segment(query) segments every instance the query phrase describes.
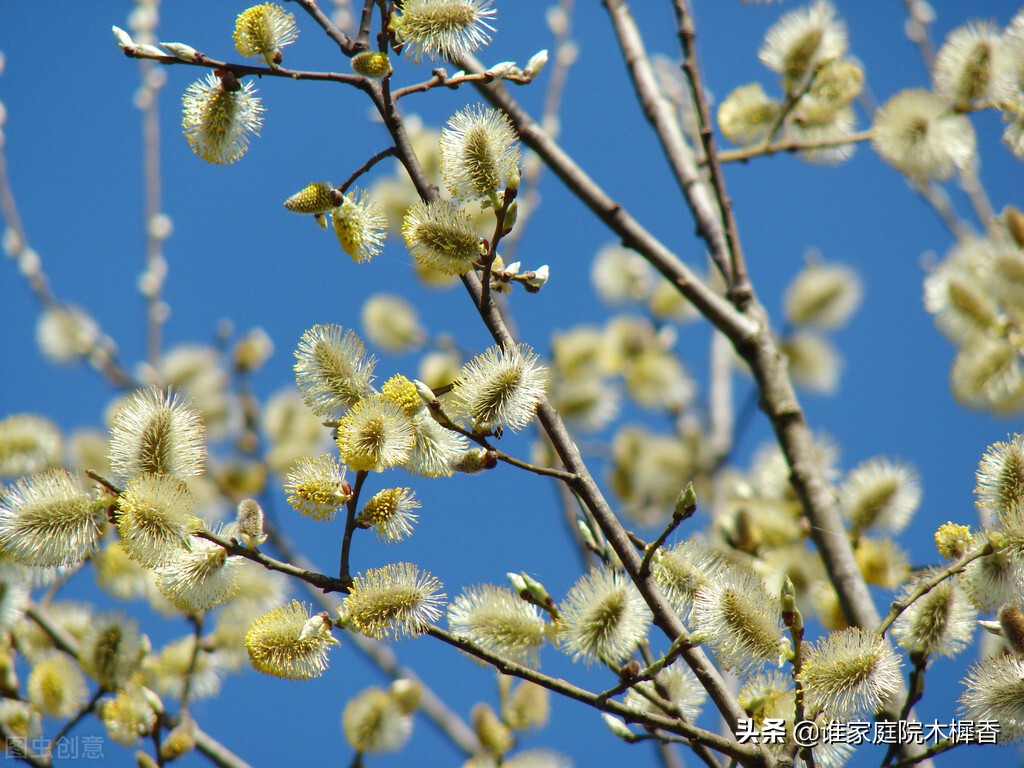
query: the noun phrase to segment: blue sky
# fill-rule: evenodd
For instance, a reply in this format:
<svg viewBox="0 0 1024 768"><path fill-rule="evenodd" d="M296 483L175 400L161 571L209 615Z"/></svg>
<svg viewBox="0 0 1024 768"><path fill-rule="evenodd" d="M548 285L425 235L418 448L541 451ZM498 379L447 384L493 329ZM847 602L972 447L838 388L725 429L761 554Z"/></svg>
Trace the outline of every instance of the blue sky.
<svg viewBox="0 0 1024 768"><path fill-rule="evenodd" d="M867 287L862 307L837 338L846 366L836 396L803 396L809 423L840 442L844 469L879 453L912 462L922 474L925 501L901 543L917 564L936 560L930 533L947 519L973 524L973 474L985 446L1021 428L1020 418L996 419L958 407L947 387L953 348L935 329L921 302L924 253L942 257L953 241L936 216L866 145L849 162L836 168L815 167L784 155L726 169L753 282L773 317L780 317L782 290L801 267L808 247L857 270ZM311 180L342 180L387 142L360 93L334 85L269 79L256 84L267 110L264 128L241 163L210 167L192 154L180 132L180 94L202 71L175 65L160 98L164 209L173 222L165 297L172 309L165 344L212 343L219 321L230 318L238 332L261 326L275 342L276 352L252 385L261 397L292 384L292 351L305 328L329 321L358 329L362 300L382 289L412 300L431 334L450 333L467 349L480 350L490 342L462 290L434 291L415 282L405 248L393 240L373 264L357 266L341 254L334 239L280 207L282 200ZM118 342L122 358L132 366L144 355L143 303L136 286L143 259L141 128L132 98L138 86L137 66L117 52L109 26L124 26L130 3L40 5L19 0L0 3L0 49L7 56L0 97L7 111L4 150L24 225L59 298L85 307ZM360 541L357 568L408 558L440 577L452 597L469 583L502 583L506 571L527 570L561 596L578 575L552 487L504 468L485 476L419 483L423 511L416 535L398 550ZM571 72L562 114L563 146L622 204L692 266L703 268L702 249L629 86L603 9L581 2L573 24L581 58ZM346 642L323 679L302 685L249 674L227 678L221 698L198 703L195 715L205 728L256 765L315 759L348 760L338 723L342 705L357 689L383 681ZM544 205L532 219L518 255L526 266L551 264L551 283L537 296L515 295L511 306L521 338L545 352L551 331L600 320L606 312L589 286L589 258L612 237L548 173L542 183ZM67 429L100 426L112 391L87 368L56 369L44 360L33 341L38 308L10 259L0 265L0 414L39 411ZM729 1L696 3L701 65L716 98L754 79L776 88L755 55L763 33L782 10ZM903 3L838 3L876 103L904 88L929 84L917 50L903 37ZM605 731L596 714L576 703L553 701L552 725L523 739L522 747L551 746L583 766L648 758L648 746L625 746ZM464 716L476 700L497 701L491 674L436 643L423 639L399 644L395 651ZM180 0L161 8L160 39L182 41L217 58L237 59L230 38L234 17L245 6ZM487 63L526 59L551 43L541 3L498 3L497 36L480 57ZM997 211L1008 202L1023 208L1021 165L999 144L999 116L983 113L972 119L979 136L981 176ZM373 759L371 765L458 765L460 757L420 719L412 742L403 754ZM300 17L300 41L286 51L288 65L304 69L348 70L313 23ZM938 36L978 14L1004 25L1018 8L1015 1L935 2ZM965 663L936 661L921 715L950 717ZM402 106L434 126L479 97L467 88L410 97ZM324 571L334 568L340 531L288 517L296 538ZM669 3L636 3L635 11L653 52L676 53ZM699 325L680 329L679 350L699 381L706 368L707 331ZM603 687L607 681L545 650L543 671ZM741 465L768 433L761 417L740 446ZM380 355L379 373L415 370L415 358ZM528 108L538 111L546 75L534 86L513 91ZM154 639L184 634L185 622L153 626ZM506 439L506 451L525 455L527 437ZM428 76L403 65L397 77L406 84ZM965 750L942 761L962 765L980 753ZM110 764L131 765L130 754L116 750ZM70 588L80 597L89 593L88 579ZM736 400L746 397L747 380L739 377ZM966 200L953 188L954 203L966 213Z"/></svg>

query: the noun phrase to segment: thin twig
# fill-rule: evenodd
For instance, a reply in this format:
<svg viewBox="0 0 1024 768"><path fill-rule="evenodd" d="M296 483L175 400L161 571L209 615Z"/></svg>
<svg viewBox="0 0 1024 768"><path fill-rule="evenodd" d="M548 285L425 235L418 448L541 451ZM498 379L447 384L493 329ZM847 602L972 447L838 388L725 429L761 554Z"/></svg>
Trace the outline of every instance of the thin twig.
<svg viewBox="0 0 1024 768"><path fill-rule="evenodd" d="M356 480L352 488L352 494L346 505L346 518L341 547L338 582L344 586L344 592L353 584L350 568L350 556L352 537L357 526L356 516L359 499L362 488L368 475L368 471L361 470L357 472Z"/></svg>
<svg viewBox="0 0 1024 768"><path fill-rule="evenodd" d="M731 297L741 309L748 299L751 290L731 200L728 194L718 155L710 113L709 103L705 92L697 58L695 28L685 0L675 0L674 4L683 56L682 68L686 74L699 120L699 129L705 159L710 175L710 181L715 194L725 231L727 254L729 258L730 273L729 291Z"/></svg>
<svg viewBox="0 0 1024 768"><path fill-rule="evenodd" d="M389 147L376 154L349 176L349 177L338 189L339 195L344 195L352 184L362 175L369 171L375 165L383 159L395 155L396 151L394 147Z"/></svg>
<svg viewBox="0 0 1024 768"><path fill-rule="evenodd" d="M178 65L193 66L202 68L229 71L239 77L250 75L262 77L275 77L295 80L328 81L354 86L363 90L367 89L368 79L362 76L354 74L317 71L294 70L278 66L271 67L218 60L197 51L191 60L182 59L172 55L157 55L133 46L123 48L123 53L130 58L149 60L170 66Z"/></svg>
<svg viewBox="0 0 1024 768"><path fill-rule="evenodd" d="M428 625L422 630L426 634L461 650L486 662L503 674L516 676L546 688L567 698L587 704L599 710L618 716L627 722L636 723L674 733L717 750L746 764L757 761L760 753L756 746L739 744L735 741L692 725L683 720L675 719L629 707L613 699L601 699L600 695L578 687L560 678L555 678L508 660L479 647L470 641L432 625Z"/></svg>
<svg viewBox="0 0 1024 768"><path fill-rule="evenodd" d="M706 194L706 183L697 164L696 155L686 141L675 115L661 94L638 29L625 0L605 0L618 41L646 118L655 131L669 166L694 215L698 233L709 245L712 259L729 285L734 285L730 255L730 247L720 214L710 196Z"/></svg>
<svg viewBox="0 0 1024 768"><path fill-rule="evenodd" d="M933 589L946 579L964 570L969 563L982 557L992 554L994 550L992 542L986 542L985 544L966 554L955 562L940 570L927 580L921 582L902 599L892 603L889 611L876 630L879 635L883 636L900 615L918 599Z"/></svg>
<svg viewBox="0 0 1024 768"><path fill-rule="evenodd" d="M154 62L144 60L139 62L140 81L146 94L142 111L143 158L145 200L144 204L145 258L145 270L142 291L146 301L146 341L147 359L150 365L156 365L160 355L161 347L162 327L168 316L167 308L162 299L162 289L167 269L163 251L164 236L155 225L161 210L160 132L159 109L159 94L163 81L152 77L151 73L156 66Z"/></svg>
<svg viewBox="0 0 1024 768"><path fill-rule="evenodd" d="M481 748L480 743L473 731L431 688L421 681L414 671L402 665L391 648L371 638L352 632L348 637L353 643L371 662L392 679L408 679L418 682L422 686L420 710L453 744L467 755L477 754ZM267 527L268 538L280 555L298 567L311 570L312 566L295 548L287 537L271 525ZM330 614L336 615L340 604L334 596L306 584L307 590L314 601Z"/></svg>
<svg viewBox="0 0 1024 768"><path fill-rule="evenodd" d="M758 156L768 156L784 152L791 153L809 150L837 147L860 142L869 141L873 138L873 131L870 129L842 136L811 141L794 139L789 139L732 150L719 151L717 155L720 163L739 162L745 162Z"/></svg>
<svg viewBox="0 0 1024 768"><path fill-rule="evenodd" d="M347 56L351 57L360 50L356 43L341 31L319 7L317 0L292 0L299 6L320 26L328 37L336 43L341 51Z"/></svg>
<svg viewBox="0 0 1024 768"><path fill-rule="evenodd" d="M276 571L301 580L325 592L346 591L350 585L342 581L311 570L300 568L290 563L277 560L266 555L257 549L250 549L232 540L225 539L207 530L195 531L194 536L207 540L219 545L230 554L239 556L259 564L269 570Z"/></svg>

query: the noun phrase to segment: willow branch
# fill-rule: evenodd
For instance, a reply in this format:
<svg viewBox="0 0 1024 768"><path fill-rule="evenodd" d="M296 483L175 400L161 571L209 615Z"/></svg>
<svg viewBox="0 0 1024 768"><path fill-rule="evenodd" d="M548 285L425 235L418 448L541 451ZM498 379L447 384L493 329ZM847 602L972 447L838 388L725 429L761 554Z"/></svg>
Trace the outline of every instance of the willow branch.
<svg viewBox="0 0 1024 768"><path fill-rule="evenodd" d="M789 139L732 150L719 151L717 156L720 163L737 162L745 162L756 157L773 155L779 153L793 153L802 151L837 147L871 140L873 136L873 131L869 129L853 133L849 135L811 141L795 139Z"/></svg>
<svg viewBox="0 0 1024 768"><path fill-rule="evenodd" d="M366 173L384 158L395 155L396 151L394 147L389 147L375 155L350 175L348 179L338 188L338 193L343 196L353 183L361 176Z"/></svg>
<svg viewBox="0 0 1024 768"><path fill-rule="evenodd" d="M26 615L34 621L50 638L59 649L79 660L80 649L78 641L71 635L44 610L31 603L26 609ZM196 748L208 757L220 768L250 768L249 764L226 748L215 739L204 732L196 725L195 732ZM99 691L92 699L97 700Z"/></svg>
<svg viewBox="0 0 1024 768"><path fill-rule="evenodd" d="M219 768L251 768L249 763L244 760L199 727L195 725L194 732L195 748Z"/></svg>
<svg viewBox="0 0 1024 768"><path fill-rule="evenodd" d="M258 549L251 549L240 544L233 540L228 540L207 530L201 530L192 534L200 538L205 539L220 546L230 554L239 556L259 564L268 570L276 571L300 580L325 592L345 591L348 585L338 579L332 578L316 571L299 567L291 563L277 560L266 555Z"/></svg>
<svg viewBox="0 0 1024 768"><path fill-rule="evenodd" d="M651 576L639 577L640 559L621 525L597 486L556 410L544 398L538 408L538 417L564 467L577 478L571 483L573 490L590 511L654 614L656 623L671 641L688 633ZM400 156L421 198L430 201L438 198L438 189L429 184L393 104L386 101L377 86L370 91ZM700 648L686 648L681 654L703 685L732 729L745 715L717 670ZM462 276L462 281L494 341L504 347L515 343L494 301L484 302L481 282L473 272ZM741 318L729 304L699 281L689 282L692 273L663 247L658 254L665 265L671 262L680 269L680 279L695 297L694 303L703 304L716 316L733 318L740 327L747 329ZM466 71L479 71L478 63L473 60ZM492 90L505 92L504 87L495 82Z"/></svg>
<svg viewBox="0 0 1024 768"><path fill-rule="evenodd" d="M613 699L603 699L597 694L574 685L560 678L552 677L489 652L469 641L435 626L427 625L424 633L486 662L503 674L510 675L532 682L562 696L588 705L621 718L626 721L680 735L693 742L703 744L724 754L746 765L760 764L762 755L756 745L741 745L733 740L695 726L685 721L631 708Z"/></svg>
<svg viewBox="0 0 1024 768"><path fill-rule="evenodd" d="M834 504L834 492L817 463L815 446L786 367L785 358L772 338L767 314L755 298L742 314L700 280L662 244L636 222L621 206L613 202L530 117L499 83L480 88L483 96L493 105L502 109L513 120L523 141L541 157L563 181L623 242L645 257L683 293L711 323L721 330L751 367L761 393L763 405L791 471L791 482L811 525L811 533L839 595L843 610L851 623L869 627L878 625L879 616L853 557L853 552ZM466 56L460 63L470 70L480 65ZM541 408L542 424L548 410ZM562 458L568 470L576 469ZM566 444L572 442L566 433Z"/></svg>
<svg viewBox="0 0 1024 768"><path fill-rule="evenodd" d="M341 31L319 7L316 0L292 0L301 8L322 28L327 36L338 45L343 54L350 57L359 52L360 49L357 44Z"/></svg>
<svg viewBox="0 0 1024 768"><path fill-rule="evenodd" d="M272 67L231 62L214 59L197 51L191 60L186 60L170 54L159 55L142 50L137 46L126 46L122 51L127 57L154 61L168 66L181 65L229 71L240 77L248 75L252 76L285 78L295 80L329 81L350 85L366 90L368 82L364 76L352 74L316 71L294 70L278 66Z"/></svg>
<svg viewBox="0 0 1024 768"><path fill-rule="evenodd" d="M5 236L4 246L9 257L17 262L19 272L42 309L62 309L65 305L53 293L43 268L39 254L30 247L26 231L22 222L8 174L4 144L0 143L0 213L6 222L10 234ZM81 355L110 385L124 389L134 388L137 384L134 378L118 361L115 342L97 326L97 331L88 348L81 351Z"/></svg>
<svg viewBox="0 0 1024 768"><path fill-rule="evenodd" d="M699 120L699 127L704 156L710 175L711 186L714 190L724 228L731 272L730 294L740 307L746 301L750 287L736 222L719 160L712 124L709 105L699 67L696 46L696 35L691 15L688 11L685 0L675 0L674 4L683 56L682 68L686 74Z"/></svg>
<svg viewBox="0 0 1024 768"><path fill-rule="evenodd" d="M142 126L143 140L143 161L145 200L144 204L145 258L145 278L142 291L146 300L147 358L151 365L155 365L160 355L162 327L167 317L167 310L162 298L162 289L167 267L163 252L164 234L158 231L155 225L161 210L160 131L158 99L161 83L150 76L156 64L150 61L140 61L139 68L142 86L148 96L144 101Z"/></svg>
<svg viewBox="0 0 1024 768"><path fill-rule="evenodd" d="M878 627L876 631L879 635L884 635L897 618L918 599L925 595L946 579L963 571L970 562L993 553L994 548L991 542L986 542L985 544L966 554L955 562L940 570L931 577L917 585L907 596L900 600L892 603L890 610Z"/></svg>
<svg viewBox="0 0 1024 768"><path fill-rule="evenodd" d="M734 277L730 256L730 246L718 208L708 194L705 180L700 173L696 156L685 140L678 121L667 100L662 97L636 24L625 0L604 0L645 116L654 129L669 166L692 211L699 235L709 244L712 258L728 283L733 285Z"/></svg>
<svg viewBox="0 0 1024 768"><path fill-rule="evenodd" d="M388 646L355 632L350 632L348 637L358 649L377 667L392 679L408 679L418 682L422 687L420 710L460 749L467 755L474 755L480 751L481 745L472 729L428 686L410 669L401 665L394 651ZM269 540L283 557L301 568L312 569L311 565L294 547L289 539L274 527L268 526L267 531ZM307 583L306 588L313 600L323 609L332 615L336 615L340 603L335 597L315 588Z"/></svg>
<svg viewBox="0 0 1024 768"><path fill-rule="evenodd" d="M958 240L962 242L970 238L973 234L973 230L956 211L950 198L945 189L934 182L927 182L923 184L911 182L913 188L932 208L946 227Z"/></svg>
<svg viewBox="0 0 1024 768"><path fill-rule="evenodd" d="M513 122L523 143L535 152L577 198L620 238L624 246L640 253L710 321L734 341L753 338L757 332L757 325L738 311L641 225L619 204L612 199L511 96L499 81L488 86L478 85L479 92L487 101L507 114ZM455 63L470 71L479 71L482 65L474 58L466 55ZM713 219L703 224L708 227L714 227Z"/></svg>

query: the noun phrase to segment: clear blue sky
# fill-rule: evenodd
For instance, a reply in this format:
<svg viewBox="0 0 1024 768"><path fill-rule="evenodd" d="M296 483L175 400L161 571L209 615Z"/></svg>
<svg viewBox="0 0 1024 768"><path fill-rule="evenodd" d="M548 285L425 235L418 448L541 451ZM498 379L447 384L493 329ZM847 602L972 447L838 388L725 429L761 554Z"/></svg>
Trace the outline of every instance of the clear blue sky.
<svg viewBox="0 0 1024 768"><path fill-rule="evenodd" d="M859 271L867 288L862 308L837 338L847 365L836 396L804 396L809 423L842 444L844 469L879 453L913 462L923 476L924 504L901 542L917 564L936 560L930 534L947 519L974 524L973 475L985 446L1020 428L1022 422L966 412L952 400L947 381L954 348L939 335L922 305L922 253L943 255L953 240L932 211L864 145L839 168L812 167L785 155L727 169L727 178L753 279L772 316L779 317L781 291L802 265L808 246ZM367 118L370 105L358 92L335 85L270 79L257 83L267 111L264 130L241 163L212 167L193 156L180 132L180 93L204 72L175 65L160 99L164 206L175 227L165 249L170 266L165 296L172 309L166 343L212 342L219 321L229 317L240 331L260 325L275 342L276 352L253 385L264 396L292 382L292 350L305 328L329 321L358 329L361 300L372 291L388 290L414 301L430 333L451 332L465 348L481 350L489 341L461 287L441 293L418 285L399 241L370 265L357 266L341 254L334 239L280 207L282 200L311 180L342 180L387 142L383 128ZM141 128L131 99L138 86L137 66L117 51L109 26L125 26L131 2L41 4L6 0L0 6L0 49L7 56L0 97L6 108L5 150L24 225L59 298L88 308L133 365L144 353L143 301L135 288L143 259ZM418 483L422 521L412 540L389 550L361 541L355 557L359 569L401 559L413 560L443 580L450 598L472 582L503 583L506 571L527 570L561 596L578 575L552 487L506 468L481 477ZM702 268L702 249L628 85L604 12L594 3L580 3L574 27L582 56L571 72L562 117L564 145L608 191L692 265ZM204 728L256 765L349 760L338 722L347 697L384 678L364 666L351 643L343 643L324 678L307 684L282 682L252 673L227 678L221 698L198 702L193 713ZM589 257L611 237L549 174L543 181L544 208L533 218L519 254L527 266L550 263L553 278L540 295L515 297L513 308L520 335L544 352L550 331L601 318L605 311L589 287ZM38 308L9 259L0 264L0 415L34 410L67 428L98 427L113 392L86 368L54 369L33 343ZM701 64L716 97L754 79L776 87L755 56L763 32L791 4L764 7L719 0L696 3ZM917 51L903 36L904 5L895 1L837 3L875 101L929 83ZM626 746L607 733L597 714L581 705L554 700L552 725L523 739L523 747L549 746L570 756L577 766L622 764L650 757L648 746ZM475 700L497 701L491 674L437 643L423 639L395 646L401 657L465 716ZM159 39L185 42L213 57L237 60L230 37L239 5L178 0L162 8ZM526 59L551 43L541 3L498 3L497 39L480 57L487 63ZM997 210L1008 202L1024 208L1022 166L1000 145L998 116L977 115L982 178ZM461 758L420 718L411 744L398 755L371 759L369 765L458 765ZM287 51L287 63L297 68L348 71L314 23L300 16L300 40ZM952 717L964 660L935 662L921 717ZM971 3L935 1L939 36L977 14L1004 25L1018 8L1016 0ZM467 88L410 97L402 106L435 125L479 97ZM310 557L328 573L335 567L340 531L295 519L293 531ZM645 1L634 3L651 51L675 54L670 5ZM706 369L706 330L692 325L681 330L680 349L698 379ZM569 664L548 647L542 657L544 671L603 688L609 680ZM382 356L379 372L414 371L414 358ZM157 640L187 632L183 621L144 626ZM761 418L742 444L741 464L767 432ZM514 95L537 111L542 88L518 88ZM964 765L982 754L973 748L942 759L942 765ZM134 765L129 753L112 747L109 765ZM526 453L528 440L506 440L510 452ZM1010 761L1012 748L984 757Z"/></svg>

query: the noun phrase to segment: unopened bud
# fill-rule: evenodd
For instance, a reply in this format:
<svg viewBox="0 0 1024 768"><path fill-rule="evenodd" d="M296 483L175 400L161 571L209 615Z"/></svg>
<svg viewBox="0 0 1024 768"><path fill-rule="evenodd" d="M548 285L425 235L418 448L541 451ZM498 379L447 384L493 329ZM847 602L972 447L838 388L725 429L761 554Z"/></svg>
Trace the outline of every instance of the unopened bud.
<svg viewBox="0 0 1024 768"><path fill-rule="evenodd" d="M486 71L486 74L496 79L503 79L515 66L515 61L504 61L493 66Z"/></svg>
<svg viewBox="0 0 1024 768"><path fill-rule="evenodd" d="M299 213L324 213L331 210L335 207L335 202L331 193L332 187L331 182L313 182L291 196L284 202L284 206L287 210Z"/></svg>
<svg viewBox="0 0 1024 768"><path fill-rule="evenodd" d="M481 743L489 752L495 755L502 755L512 748L514 741L511 731L508 726L501 722L489 705L481 702L474 706L471 712L471 718L475 732Z"/></svg>
<svg viewBox="0 0 1024 768"><path fill-rule="evenodd" d="M681 491L676 501L673 516L679 519L686 519L693 515L696 510L697 504L697 497L692 482L688 482L683 491Z"/></svg>
<svg viewBox="0 0 1024 768"><path fill-rule="evenodd" d="M525 284L528 291L534 293L543 288L549 278L549 265L543 265L531 273L527 273Z"/></svg>
<svg viewBox="0 0 1024 768"><path fill-rule="evenodd" d="M429 406L437 401L437 397L431 388L422 381L414 379L413 383L416 388L417 393L425 404Z"/></svg>
<svg viewBox="0 0 1024 768"><path fill-rule="evenodd" d="M631 659L626 664L622 666L619 672L621 678L626 681L631 681L636 679L639 675L641 671L641 667L640 662L635 659Z"/></svg>
<svg viewBox="0 0 1024 768"><path fill-rule="evenodd" d="M112 31L118 46L122 51L128 48L134 48L135 45L133 40L129 33L122 29L116 26L112 26Z"/></svg>
<svg viewBox="0 0 1024 768"><path fill-rule="evenodd" d="M577 519L576 523L581 539L586 547L590 550L596 553L600 551L593 533L590 527L584 519Z"/></svg>
<svg viewBox="0 0 1024 768"><path fill-rule="evenodd" d="M547 49L542 49L532 56L529 60L524 71L524 75L530 79L535 78L542 70L545 66L548 60L548 53Z"/></svg>
<svg viewBox="0 0 1024 768"><path fill-rule="evenodd" d="M497 454L492 450L481 448L474 448L463 452L449 461L449 466L453 471L468 474L473 474L494 468L497 463Z"/></svg>
<svg viewBox="0 0 1024 768"><path fill-rule="evenodd" d="M631 732L624 721L617 717L606 713L602 713L602 718L605 724L613 735L625 740L631 742L635 739L635 735Z"/></svg>
<svg viewBox="0 0 1024 768"><path fill-rule="evenodd" d="M1003 220L1008 231L1018 247L1024 248L1024 214L1013 206L1007 205L1002 212Z"/></svg>
<svg viewBox="0 0 1024 768"><path fill-rule="evenodd" d="M999 608L998 617L1002 635L1008 647L1015 656L1019 658L1024 657L1024 615L1018 606L1010 604L1005 604Z"/></svg>
<svg viewBox="0 0 1024 768"><path fill-rule="evenodd" d="M176 42L160 42L159 45L179 59L188 62L194 62L197 54L197 50L187 44Z"/></svg>
<svg viewBox="0 0 1024 768"><path fill-rule="evenodd" d="M308 641L314 639L324 639L334 643L338 643L331 633L331 622L329 616L325 610L310 617L305 623L300 633L299 642Z"/></svg>
<svg viewBox="0 0 1024 768"><path fill-rule="evenodd" d="M393 681L388 690L390 694L403 714L411 714L418 710L422 699L423 686L420 682L403 678Z"/></svg>
<svg viewBox="0 0 1024 768"><path fill-rule="evenodd" d="M140 44L135 46L135 51L139 56L154 58L166 58L168 53L155 46L147 44Z"/></svg>
<svg viewBox="0 0 1024 768"><path fill-rule="evenodd" d="M161 764L173 761L189 753L195 746L195 722L186 716L179 724L168 733L160 745L159 754Z"/></svg>
<svg viewBox="0 0 1024 768"><path fill-rule="evenodd" d="M517 201L513 200L506 210L503 221L503 235L507 234L512 231L517 221L518 215L518 206Z"/></svg>
<svg viewBox="0 0 1024 768"><path fill-rule="evenodd" d="M529 594L539 605L552 605L553 601L549 594L542 584L534 579L524 572L522 572L522 576Z"/></svg>
<svg viewBox="0 0 1024 768"><path fill-rule="evenodd" d="M525 580L521 574L509 572L506 575L513 589L522 596L528 595L529 591Z"/></svg>

